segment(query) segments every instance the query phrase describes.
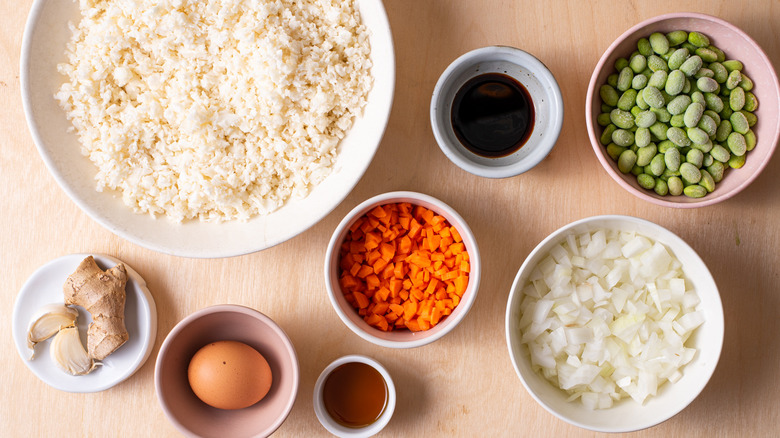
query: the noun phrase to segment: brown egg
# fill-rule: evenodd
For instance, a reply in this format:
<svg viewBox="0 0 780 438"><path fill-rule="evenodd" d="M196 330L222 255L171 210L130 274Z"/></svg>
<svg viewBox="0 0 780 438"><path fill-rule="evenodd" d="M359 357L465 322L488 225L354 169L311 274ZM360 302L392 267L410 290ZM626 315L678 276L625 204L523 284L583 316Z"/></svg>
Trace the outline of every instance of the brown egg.
<svg viewBox="0 0 780 438"><path fill-rule="evenodd" d="M197 351L190 361L188 369L188 377L191 388L199 399L211 406L221 409L240 409L251 406L264 398L270 389L272 381L271 370L267 361L258 351L246 344L235 341L219 341L208 344Z"/></svg>

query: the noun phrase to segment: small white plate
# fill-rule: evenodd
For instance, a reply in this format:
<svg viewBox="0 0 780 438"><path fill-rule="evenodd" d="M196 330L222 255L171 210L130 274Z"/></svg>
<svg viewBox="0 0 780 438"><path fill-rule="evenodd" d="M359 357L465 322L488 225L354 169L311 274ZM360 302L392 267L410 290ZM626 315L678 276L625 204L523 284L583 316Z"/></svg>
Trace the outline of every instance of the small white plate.
<svg viewBox="0 0 780 438"><path fill-rule="evenodd" d="M149 357L155 341L157 324L156 305L142 277L127 264L128 280L126 287L125 325L129 333L129 340L117 350L102 361L102 365L89 374L82 376L73 376L60 369L51 359L49 349L51 338L35 345L35 359L29 360L32 352L27 346L27 336L30 320L40 307L47 304L64 302L63 285L68 277L89 254L73 254L58 258L44 265L31 275L18 294L14 307L12 326L14 341L21 358L34 374L43 381L56 389L68 392L82 393L103 391L125 380L137 371ZM84 346L88 326L91 321L90 314L80 307L76 307L79 312L77 323ZM106 255L92 255L103 270L112 267L122 261Z"/></svg>

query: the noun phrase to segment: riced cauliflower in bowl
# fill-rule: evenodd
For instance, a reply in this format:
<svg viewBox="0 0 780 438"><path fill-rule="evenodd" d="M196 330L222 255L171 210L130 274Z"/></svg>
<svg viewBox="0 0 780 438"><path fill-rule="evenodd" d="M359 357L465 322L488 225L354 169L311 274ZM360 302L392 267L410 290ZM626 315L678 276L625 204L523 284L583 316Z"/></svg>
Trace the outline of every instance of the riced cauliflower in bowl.
<svg viewBox="0 0 780 438"><path fill-rule="evenodd" d="M347 195L366 170L381 140L390 110L394 84L394 60L392 40L383 6L380 0L243 2L232 0L208 2L175 0L159 2L36 2L31 10L23 42L21 82L28 124L44 161L61 186L89 215L118 235L147 247L171 254L199 257L216 257L242 254L263 249L295 236L321 219Z"/></svg>

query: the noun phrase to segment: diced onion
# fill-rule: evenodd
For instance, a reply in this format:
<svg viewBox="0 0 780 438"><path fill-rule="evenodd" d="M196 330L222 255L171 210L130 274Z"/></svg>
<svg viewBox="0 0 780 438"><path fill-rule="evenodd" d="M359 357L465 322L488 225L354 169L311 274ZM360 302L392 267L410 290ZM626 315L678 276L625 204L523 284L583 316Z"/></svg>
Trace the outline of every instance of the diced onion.
<svg viewBox="0 0 780 438"><path fill-rule="evenodd" d="M705 322L704 314L695 307L701 302L684 275L681 264L663 244L636 233L612 230L599 230L578 235L570 234L534 267L523 292L520 325L522 341L528 348L534 369L547 379L570 395L569 401L578 400L589 409L607 409L616 401L629 397L641 404L657 393L659 387L667 381L674 383L682 377L682 368L695 357L696 350L686 346L686 341L697 328Z"/></svg>

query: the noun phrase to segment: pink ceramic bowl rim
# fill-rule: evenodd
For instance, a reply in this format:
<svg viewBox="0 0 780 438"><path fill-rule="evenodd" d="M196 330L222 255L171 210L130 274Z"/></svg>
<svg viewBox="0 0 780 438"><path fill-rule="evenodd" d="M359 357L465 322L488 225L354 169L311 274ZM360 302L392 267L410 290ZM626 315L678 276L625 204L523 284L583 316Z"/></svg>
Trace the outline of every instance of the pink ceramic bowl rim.
<svg viewBox="0 0 780 438"><path fill-rule="evenodd" d="M738 34L752 45L764 64L760 67L770 71L773 83L766 86L773 86L776 94L780 94L780 83L771 61L757 42L738 27L720 18L705 14L684 12L664 14L648 19L637 24L626 31L611 44L605 51L594 69L590 80L586 97L586 124L590 141L598 159L603 167L616 182L626 190L638 197L657 205L678 208L696 208L715 204L731 198L744 189L755 180L768 164L776 148L780 134L780 123L778 123L771 139L765 147L769 148L766 159L742 183L731 190L718 195L711 194L705 197L701 201L684 203L658 199L634 187L624 180L623 176L611 166L610 159L604 152L594 128L595 122L592 110L597 88L601 85L596 83L599 74L605 66L607 60L610 56L621 43L643 28L653 24L667 20L688 18L709 21L727 28Z"/></svg>
<svg viewBox="0 0 780 438"><path fill-rule="evenodd" d="M178 322L165 338L160 348L155 366L155 388L161 407L169 421L182 433L189 436L197 436L190 428L178 421L168 407L163 394L161 376L158 370L160 362L172 341L193 321L206 315L225 312L240 313L257 319L263 322L275 332L276 332L293 360L293 364L297 364L297 354L291 341L284 330L270 318L264 314L254 309L241 305L224 304L210 306L196 311ZM299 385L299 367L295 366L293 370L293 386L292 391L293 395L284 407L283 414L278 417L274 423L266 427L261 434L268 436L275 432L283 423L291 411L295 402Z"/></svg>

